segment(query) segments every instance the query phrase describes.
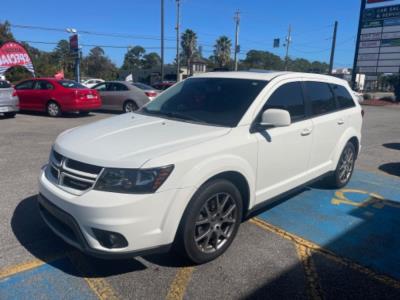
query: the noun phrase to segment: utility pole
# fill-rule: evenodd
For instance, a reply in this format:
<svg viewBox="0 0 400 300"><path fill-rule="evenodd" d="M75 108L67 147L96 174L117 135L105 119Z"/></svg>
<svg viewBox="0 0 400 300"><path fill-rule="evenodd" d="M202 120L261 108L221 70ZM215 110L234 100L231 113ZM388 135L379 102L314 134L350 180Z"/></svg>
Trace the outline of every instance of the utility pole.
<svg viewBox="0 0 400 300"><path fill-rule="evenodd" d="M334 62L335 51L336 45L336 41L338 25L338 21L335 21L333 35L332 44L330 60L329 70L329 74L332 75L333 68Z"/></svg>
<svg viewBox="0 0 400 300"><path fill-rule="evenodd" d="M164 0L161 0L161 81L165 80L164 79Z"/></svg>
<svg viewBox="0 0 400 300"><path fill-rule="evenodd" d="M359 50L360 39L362 27L364 10L365 10L367 2L367 0L361 0L361 5L360 10L359 21L357 37L356 43L356 47L353 65L352 74L352 79L351 81L353 90L355 90L357 87L356 81L357 71L357 65Z"/></svg>
<svg viewBox="0 0 400 300"><path fill-rule="evenodd" d="M176 57L177 71L176 69L177 77L177 82L181 81L180 80L180 50L179 52L180 46L180 0L176 0L177 17L176 20Z"/></svg>
<svg viewBox="0 0 400 300"><path fill-rule="evenodd" d="M289 56L289 52L291 41L291 33L292 29L290 24L289 27L288 32L288 36L286 38L286 47L285 64L285 69L287 72L288 68Z"/></svg>
<svg viewBox="0 0 400 300"><path fill-rule="evenodd" d="M235 33L235 40L234 59L234 70L237 71L238 69L238 62L239 44L239 35L240 17L240 12L238 9L235 13L234 19L235 21L236 26Z"/></svg>

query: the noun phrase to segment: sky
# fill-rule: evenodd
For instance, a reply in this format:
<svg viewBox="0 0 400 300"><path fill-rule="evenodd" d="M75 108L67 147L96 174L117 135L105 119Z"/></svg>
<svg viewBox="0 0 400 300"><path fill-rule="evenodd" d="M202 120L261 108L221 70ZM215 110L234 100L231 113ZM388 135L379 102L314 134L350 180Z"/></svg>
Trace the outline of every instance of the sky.
<svg viewBox="0 0 400 300"><path fill-rule="evenodd" d="M211 55L215 41L220 35L226 35L234 41L235 25L233 16L236 10L240 11L241 18L239 39L241 48L240 59L245 58L246 51L253 49L269 51L284 57L285 51L283 45L278 49L272 47L274 38L286 39L289 23L292 28L292 42L289 55L293 58L305 58L311 60L329 61L333 32L333 23L339 21L335 67L352 67L361 0L188 0L181 0L181 31L190 28L198 34L198 43L203 49L203 56L207 57ZM147 52L160 52L160 0L152 0L106 1L102 0L92 1L75 0L61 1L54 1L43 0L39 1L25 0L23 6L18 9L12 5L3 7L0 17L0 22L7 20L14 25L49 27L61 30L43 30L22 28L13 26L12 31L17 40L30 41L31 45L43 50L51 51L59 39L68 39L68 33L61 29L74 28L78 30L81 44L115 46L120 48L103 47L106 53L117 66L122 64L124 55L129 46L140 45L147 48ZM176 15L176 0L165 0L165 62L172 62L176 53L176 33L175 29ZM87 54L91 47L83 46L83 52ZM104 32L107 36L91 34ZM36 43L32 42L44 42L50 44ZM400 2L396 0L389 3Z"/></svg>

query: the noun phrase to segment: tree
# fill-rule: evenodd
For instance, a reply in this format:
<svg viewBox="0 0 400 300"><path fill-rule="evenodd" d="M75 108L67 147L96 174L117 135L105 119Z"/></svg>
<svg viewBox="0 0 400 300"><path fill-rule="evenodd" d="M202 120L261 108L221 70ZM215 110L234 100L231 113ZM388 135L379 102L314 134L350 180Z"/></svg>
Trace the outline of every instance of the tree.
<svg viewBox="0 0 400 300"><path fill-rule="evenodd" d="M226 36L222 36L216 40L216 44L214 46L214 58L217 64L220 68L224 68L228 66L231 60L231 56L230 58L231 52L232 43L231 40Z"/></svg>
<svg viewBox="0 0 400 300"><path fill-rule="evenodd" d="M121 68L121 69L129 71L132 71L136 69L142 68L143 64L143 58L146 51L145 50L142 46L136 46L134 47L129 49L125 55L123 64Z"/></svg>
<svg viewBox="0 0 400 300"><path fill-rule="evenodd" d="M182 52L183 56L186 61L187 66L189 73L189 75L193 75L193 71L191 66L191 62L194 57L195 57L197 50L197 36L195 32L189 29L188 29L182 34L181 39L181 46L183 51Z"/></svg>
<svg viewBox="0 0 400 300"><path fill-rule="evenodd" d="M13 35L10 28L10 23L7 21L3 22L5 23L0 23L0 46L6 42L8 41L12 41L14 40L14 36Z"/></svg>
<svg viewBox="0 0 400 300"><path fill-rule="evenodd" d="M147 54L146 54L143 56L142 65L144 69L150 69L154 67L162 65L161 64L161 59L158 53L152 52Z"/></svg>
<svg viewBox="0 0 400 300"><path fill-rule="evenodd" d="M66 40L60 40L57 45L55 49L53 51L52 56L59 69L61 69L64 71L65 77L70 78L74 77L73 76L74 68L74 59L72 55L71 55L69 42Z"/></svg>
<svg viewBox="0 0 400 300"><path fill-rule="evenodd" d="M118 75L118 70L114 63L105 55L104 50L100 47L93 47L90 51L88 56L83 59L83 64L86 68L86 75L91 77L95 77L102 78L108 80L116 79Z"/></svg>
<svg viewBox="0 0 400 300"><path fill-rule="evenodd" d="M246 54L246 58L241 62L241 68L243 69L256 68L254 69L277 70L282 70L284 67L284 63L282 59L278 56L268 51L251 50Z"/></svg>

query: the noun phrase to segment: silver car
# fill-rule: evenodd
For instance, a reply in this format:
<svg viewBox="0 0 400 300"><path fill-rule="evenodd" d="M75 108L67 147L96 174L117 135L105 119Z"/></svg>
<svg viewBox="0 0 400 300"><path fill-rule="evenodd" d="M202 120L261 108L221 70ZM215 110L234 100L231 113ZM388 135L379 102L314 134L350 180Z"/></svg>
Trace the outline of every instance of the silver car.
<svg viewBox="0 0 400 300"><path fill-rule="evenodd" d="M144 92L140 89L132 85L131 83L122 81L108 81L96 85L91 89L96 89L99 93L101 97L102 101L102 109L110 110L114 110L126 112L130 112L134 111L138 109L150 101Z"/></svg>
<svg viewBox="0 0 400 300"><path fill-rule="evenodd" d="M14 89L7 81L1 80L0 81L0 113L3 113L5 117L13 118L16 114L19 109L19 100Z"/></svg>

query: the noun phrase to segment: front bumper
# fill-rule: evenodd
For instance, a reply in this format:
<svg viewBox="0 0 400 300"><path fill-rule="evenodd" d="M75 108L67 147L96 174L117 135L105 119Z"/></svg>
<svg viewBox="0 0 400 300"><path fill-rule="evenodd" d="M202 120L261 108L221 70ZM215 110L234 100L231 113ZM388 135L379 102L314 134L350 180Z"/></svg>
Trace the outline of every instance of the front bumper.
<svg viewBox="0 0 400 300"><path fill-rule="evenodd" d="M184 209L174 209L176 202L185 203L190 191L186 189L172 190L151 194L139 195L131 195L103 192L91 190L79 196L73 195L62 190L48 180L42 171L39 182L39 206L42 217L48 226L59 236L68 243L84 252L94 256L105 258L118 258L138 256L150 253L166 252L172 243ZM128 244L125 248L109 248L103 247L92 229L103 230L120 234L127 240Z"/></svg>

